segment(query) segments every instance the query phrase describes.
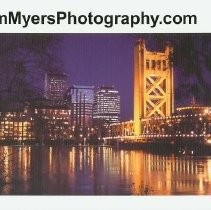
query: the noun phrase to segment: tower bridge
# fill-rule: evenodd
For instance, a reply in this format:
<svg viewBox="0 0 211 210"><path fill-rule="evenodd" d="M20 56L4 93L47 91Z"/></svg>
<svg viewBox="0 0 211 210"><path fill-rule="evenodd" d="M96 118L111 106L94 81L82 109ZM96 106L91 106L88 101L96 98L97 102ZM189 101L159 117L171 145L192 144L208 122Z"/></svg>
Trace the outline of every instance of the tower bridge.
<svg viewBox="0 0 211 210"><path fill-rule="evenodd" d="M145 41L141 38L136 44L134 48L134 120L113 124L109 127L108 136L104 139L116 139L124 141L150 141L166 140L171 142L172 140L176 141L181 139L201 142L202 141L206 141L206 143L211 143L211 107L205 107L199 106L194 103L187 107L177 108L174 112L174 88L173 65L172 59L173 49L169 43L167 43L163 51L148 51L145 45Z"/></svg>
<svg viewBox="0 0 211 210"><path fill-rule="evenodd" d="M148 51L145 45L145 41L141 38L136 44L134 48L134 135L139 136L141 133L142 135L143 127L141 123L143 119L152 117L157 116L169 116L173 113L174 109L174 100L173 77L173 65L171 60L173 49L168 43L163 52Z"/></svg>

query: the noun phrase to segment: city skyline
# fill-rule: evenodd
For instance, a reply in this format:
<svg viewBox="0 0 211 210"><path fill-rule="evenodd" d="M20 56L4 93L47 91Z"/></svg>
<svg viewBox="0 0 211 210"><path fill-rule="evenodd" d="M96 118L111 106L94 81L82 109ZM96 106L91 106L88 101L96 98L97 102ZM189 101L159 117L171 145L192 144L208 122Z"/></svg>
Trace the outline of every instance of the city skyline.
<svg viewBox="0 0 211 210"><path fill-rule="evenodd" d="M190 102L192 97L195 96L198 102L202 104L210 105L211 101L211 96L207 95L210 88L209 79L211 75L209 58L211 54L210 46L211 38L210 34L1 34L0 38L2 42L7 44L1 46L1 61L0 67L3 81L1 85L12 80L12 74L8 75L8 72L12 72L17 68L24 68L18 77L22 77L27 78L27 85L36 83L35 85L39 92L44 88L44 76L45 72L53 71L66 72L68 79L67 86L75 85L102 86L100 85L113 86L119 91L121 98L121 120L133 120L133 68L134 44L140 37L144 38L148 47L152 51L157 50L162 51L166 41L170 41L174 47L174 51L175 97L175 107L186 105ZM24 94L21 87L17 88L15 83L7 85L19 91L19 95ZM31 92L35 92L32 87L27 87ZM32 94L25 93L25 96L30 97ZM34 62L33 65L29 66L28 62ZM13 52L6 50L11 48ZM39 55L42 55L42 59L40 59ZM1 90L6 88L1 87Z"/></svg>
<svg viewBox="0 0 211 210"><path fill-rule="evenodd" d="M65 71L69 73L70 80L73 84L82 85L93 85L97 86L104 85L110 86L114 85L119 92L121 97L121 120L129 120L133 119L133 80L134 58L134 48L136 41L142 37L145 40L149 50L154 51L164 51L165 43L169 41L172 45L174 49L174 56L173 61L174 69L175 91L175 107L188 105L193 97L194 96L197 100L198 103L209 105L211 101L209 96L206 98L207 89L210 88L209 83L209 78L211 78L211 74L209 62L210 50L211 36L204 34L133 34L69 34L64 36L62 43L64 47L61 56L63 58Z"/></svg>
<svg viewBox="0 0 211 210"><path fill-rule="evenodd" d="M120 116L121 120L128 120L133 118L132 104L123 105L130 101L132 102L133 98L132 94L133 72L133 46L135 38L126 35L110 34L72 34L69 36L64 37L63 44L65 45L61 56L64 62L64 67L66 72L68 72L69 79L72 83L76 85L113 86L119 91L122 99L121 104L121 112ZM68 57L69 55L69 59L65 59Z"/></svg>

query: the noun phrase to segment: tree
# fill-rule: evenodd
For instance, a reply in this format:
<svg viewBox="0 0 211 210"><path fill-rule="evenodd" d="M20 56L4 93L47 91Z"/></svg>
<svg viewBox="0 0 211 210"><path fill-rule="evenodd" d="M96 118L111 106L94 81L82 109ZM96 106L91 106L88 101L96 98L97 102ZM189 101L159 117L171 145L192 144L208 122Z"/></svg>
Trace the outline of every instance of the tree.
<svg viewBox="0 0 211 210"><path fill-rule="evenodd" d="M1 75L0 92L0 109L8 108L8 107L23 103L25 101L29 101L41 95L42 91L44 76L44 72L55 71L59 71L61 68L61 64L56 54L56 46L60 39L59 35L53 34L0 34L0 71Z"/></svg>

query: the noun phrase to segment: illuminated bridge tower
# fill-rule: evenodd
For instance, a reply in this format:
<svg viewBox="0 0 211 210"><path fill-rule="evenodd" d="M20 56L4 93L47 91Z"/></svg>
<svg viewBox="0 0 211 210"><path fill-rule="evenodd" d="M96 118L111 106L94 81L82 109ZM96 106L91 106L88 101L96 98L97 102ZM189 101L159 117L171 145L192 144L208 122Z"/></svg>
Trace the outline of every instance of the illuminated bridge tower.
<svg viewBox="0 0 211 210"><path fill-rule="evenodd" d="M144 40L139 40L135 46L134 51L134 135L137 136L141 134L143 130L141 123L142 120L155 116L167 116L171 115L174 109L174 98L173 75L173 67L172 62L170 58L173 52L173 48L167 44L165 48L164 52L157 52L147 51L146 49Z"/></svg>

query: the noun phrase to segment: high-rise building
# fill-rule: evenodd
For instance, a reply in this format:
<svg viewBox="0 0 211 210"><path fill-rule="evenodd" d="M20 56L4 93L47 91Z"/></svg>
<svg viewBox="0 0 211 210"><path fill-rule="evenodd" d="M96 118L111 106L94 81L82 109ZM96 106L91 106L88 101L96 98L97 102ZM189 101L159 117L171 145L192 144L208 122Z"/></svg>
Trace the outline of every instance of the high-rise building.
<svg viewBox="0 0 211 210"><path fill-rule="evenodd" d="M119 122L120 116L120 96L118 91L113 87L110 87L103 86L96 88L94 92L94 96L93 115L93 119L96 123L99 122L103 122L104 124L108 124L112 123Z"/></svg>
<svg viewBox="0 0 211 210"><path fill-rule="evenodd" d="M45 98L50 100L59 101L63 100L65 92L67 91L67 78L66 74L62 73L46 73L45 76Z"/></svg>
<svg viewBox="0 0 211 210"><path fill-rule="evenodd" d="M94 86L88 86L74 85L69 88L65 97L66 97L66 101L71 105L72 114L71 115L71 122L72 126L86 127L90 127L92 126L93 110L94 90Z"/></svg>

